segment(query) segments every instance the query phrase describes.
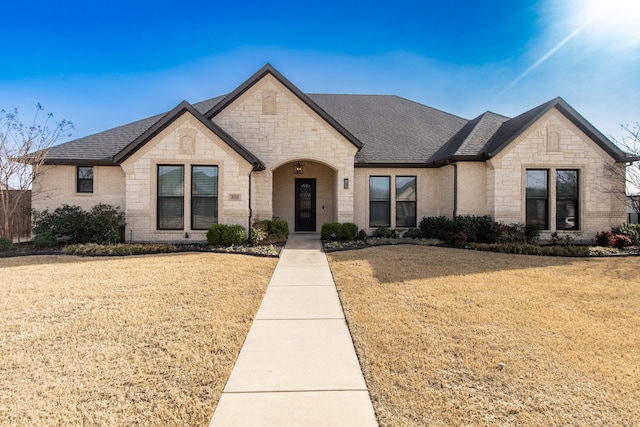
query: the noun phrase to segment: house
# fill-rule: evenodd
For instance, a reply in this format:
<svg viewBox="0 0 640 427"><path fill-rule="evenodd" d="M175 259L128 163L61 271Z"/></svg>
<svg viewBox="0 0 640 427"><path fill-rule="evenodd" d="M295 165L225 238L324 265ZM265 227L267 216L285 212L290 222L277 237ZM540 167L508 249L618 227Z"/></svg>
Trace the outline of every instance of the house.
<svg viewBox="0 0 640 427"><path fill-rule="evenodd" d="M171 111L53 147L48 153L44 173L34 184L33 209L52 209L64 203L89 208L100 202L120 207L126 214L126 239L133 241L203 241L209 225L217 223L249 225L257 220L279 218L287 221L293 232L317 232L325 222L355 222L361 229L416 227L423 216L489 215L505 223L537 223L546 237L556 230L580 240L591 240L596 233L627 221L626 206L611 193L625 184L615 180L610 168L624 168L629 158L560 97L552 100L511 119L488 111L470 121L397 96L305 94L268 63L231 93L194 104L182 102Z"/></svg>

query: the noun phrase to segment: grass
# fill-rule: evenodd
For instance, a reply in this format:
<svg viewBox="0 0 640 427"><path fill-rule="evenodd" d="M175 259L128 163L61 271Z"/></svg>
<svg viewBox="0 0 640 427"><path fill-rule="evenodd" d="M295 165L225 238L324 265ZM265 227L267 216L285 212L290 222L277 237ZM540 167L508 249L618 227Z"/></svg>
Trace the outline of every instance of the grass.
<svg viewBox="0 0 640 427"><path fill-rule="evenodd" d="M0 425L207 425L214 410L264 293L277 259L206 253L158 255L121 258L81 258L69 256L43 256L0 259Z"/></svg>
<svg viewBox="0 0 640 427"><path fill-rule="evenodd" d="M430 425L635 425L640 419L640 257L586 259L541 257L491 253L431 247L397 246L329 254L331 267L377 415L381 426Z"/></svg>

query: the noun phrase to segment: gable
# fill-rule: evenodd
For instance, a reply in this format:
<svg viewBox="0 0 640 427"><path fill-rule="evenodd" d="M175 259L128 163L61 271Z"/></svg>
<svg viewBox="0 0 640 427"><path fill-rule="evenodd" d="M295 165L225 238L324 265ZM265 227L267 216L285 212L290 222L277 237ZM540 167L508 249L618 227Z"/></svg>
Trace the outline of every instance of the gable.
<svg viewBox="0 0 640 427"><path fill-rule="evenodd" d="M230 134L245 147L264 161L268 168L274 168L295 159L307 159L321 162L336 168L337 163L345 162L353 166L354 156L360 147L348 138L294 92L273 75L267 73L244 90L214 116L212 120L221 128Z"/></svg>
<svg viewBox="0 0 640 427"><path fill-rule="evenodd" d="M338 122L281 74L268 63L240 86L203 115L209 120L215 121L214 118L236 101L254 86L268 76L278 81L280 84L294 95L311 110L319 116L346 139L359 149L364 145Z"/></svg>

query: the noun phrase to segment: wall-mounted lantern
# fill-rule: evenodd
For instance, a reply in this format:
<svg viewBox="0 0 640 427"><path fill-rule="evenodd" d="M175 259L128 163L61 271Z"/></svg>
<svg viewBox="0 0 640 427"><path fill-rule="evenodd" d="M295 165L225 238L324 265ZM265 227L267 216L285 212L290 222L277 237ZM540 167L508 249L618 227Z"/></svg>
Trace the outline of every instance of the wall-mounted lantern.
<svg viewBox="0 0 640 427"><path fill-rule="evenodd" d="M349 189L349 178L344 178L344 189Z"/></svg>
<svg viewBox="0 0 640 427"><path fill-rule="evenodd" d="M298 161L294 166L294 174L299 175L303 174L303 165Z"/></svg>

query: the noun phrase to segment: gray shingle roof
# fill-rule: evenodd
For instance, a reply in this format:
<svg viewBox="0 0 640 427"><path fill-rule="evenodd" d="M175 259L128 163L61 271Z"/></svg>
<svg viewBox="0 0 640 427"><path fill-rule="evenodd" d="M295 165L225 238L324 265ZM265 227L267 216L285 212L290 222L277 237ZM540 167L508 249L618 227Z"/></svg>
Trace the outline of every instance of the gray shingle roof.
<svg viewBox="0 0 640 427"><path fill-rule="evenodd" d="M336 95L310 94L311 99L346 128L365 145L356 156L356 163L377 164L426 164L435 153L468 122L464 119L397 96L373 95Z"/></svg>
<svg viewBox="0 0 640 427"><path fill-rule="evenodd" d="M394 95L304 94L268 64L233 92L194 104L182 103L170 112L154 116L56 146L49 150L47 164L117 164L174 119L178 111L191 110L201 120L206 121L247 90L267 73L272 74L359 149L355 159L356 165L388 165L438 167L450 161L485 160L496 154L523 132L551 108L556 108L617 161L622 162L630 159L563 100L557 98L530 110L512 119L488 111L471 121ZM211 129L219 134L228 144L259 168L265 166L239 142L211 122Z"/></svg>

